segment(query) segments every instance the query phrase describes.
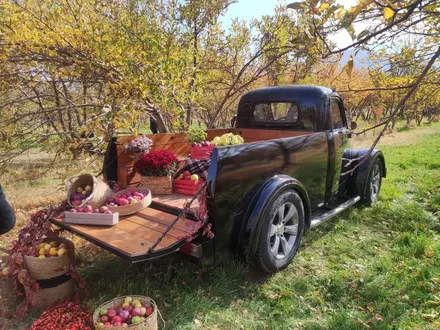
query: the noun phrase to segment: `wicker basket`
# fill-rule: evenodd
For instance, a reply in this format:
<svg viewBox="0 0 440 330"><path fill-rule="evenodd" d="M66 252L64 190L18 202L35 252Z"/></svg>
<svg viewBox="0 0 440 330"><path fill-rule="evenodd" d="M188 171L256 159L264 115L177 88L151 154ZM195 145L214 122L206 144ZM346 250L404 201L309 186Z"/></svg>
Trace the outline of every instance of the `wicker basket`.
<svg viewBox="0 0 440 330"><path fill-rule="evenodd" d="M66 244L68 249L68 255L61 256L53 258L40 258L32 256L28 256L24 255L23 259L28 270L32 278L36 280L41 280L50 279L62 275L66 273L70 270L70 263L74 261L75 256L74 251L74 245L71 241L61 237L45 238L42 242L47 243L53 241Z"/></svg>
<svg viewBox="0 0 440 330"><path fill-rule="evenodd" d="M122 206L115 207L109 206L108 207L113 213L118 212L120 216L134 214L144 209L150 205L152 200L151 199L151 193L149 189L141 188L129 188L131 189L126 189L119 192L115 194L122 194L128 191L135 190L140 192L144 194L145 198L138 202L138 203Z"/></svg>
<svg viewBox="0 0 440 330"><path fill-rule="evenodd" d="M141 176L140 185L141 187L148 188L151 192L151 194L155 195L159 195L172 194L173 190L173 182L171 176L163 176L157 177L145 176Z"/></svg>
<svg viewBox="0 0 440 330"><path fill-rule="evenodd" d="M69 279L69 280L57 286L50 288L43 288L34 293L32 297L31 306L37 309L46 309L52 306L56 303L64 301L70 299L73 295L75 291L75 283L73 279ZM30 289L25 287L25 291Z"/></svg>
<svg viewBox="0 0 440 330"><path fill-rule="evenodd" d="M93 187L91 195L85 199L83 201L79 207L82 207L87 204L92 206L93 209L99 208L104 205L107 197L113 194L113 192L107 184L101 180L90 174L83 174L81 175L73 176L66 180L67 194L67 199L70 205L73 206L70 202L70 198L71 194L75 192L78 187L83 187L89 185Z"/></svg>
<svg viewBox="0 0 440 330"><path fill-rule="evenodd" d="M0 279L0 317L4 312L11 311L15 308L19 301L19 298L13 287L13 280L11 276L1 276ZM4 260L8 257L1 257L0 259Z"/></svg>
<svg viewBox="0 0 440 330"><path fill-rule="evenodd" d="M134 299L138 299L144 304L150 304L154 309L151 315L146 318L144 322L138 324L130 325L126 327L113 326L112 329L117 330L123 330L128 328L134 330L158 330L158 322L157 317L158 311L156 303L150 298L145 296L129 296ZM98 325L99 319L99 311L103 309L115 308L123 303L126 296L122 296L111 300L103 304L96 309L93 316L93 320L95 324L95 330L105 330L109 328Z"/></svg>

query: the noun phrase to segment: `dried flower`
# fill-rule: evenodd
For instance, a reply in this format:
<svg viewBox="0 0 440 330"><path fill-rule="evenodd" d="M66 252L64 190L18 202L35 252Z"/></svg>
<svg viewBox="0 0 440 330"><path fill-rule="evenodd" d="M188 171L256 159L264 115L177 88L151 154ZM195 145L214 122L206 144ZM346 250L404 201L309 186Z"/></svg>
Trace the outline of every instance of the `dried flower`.
<svg viewBox="0 0 440 330"><path fill-rule="evenodd" d="M153 143L153 141L144 135L141 136L143 137L139 137L133 140L129 143L124 145L124 151L126 152L143 153L147 153L150 149Z"/></svg>

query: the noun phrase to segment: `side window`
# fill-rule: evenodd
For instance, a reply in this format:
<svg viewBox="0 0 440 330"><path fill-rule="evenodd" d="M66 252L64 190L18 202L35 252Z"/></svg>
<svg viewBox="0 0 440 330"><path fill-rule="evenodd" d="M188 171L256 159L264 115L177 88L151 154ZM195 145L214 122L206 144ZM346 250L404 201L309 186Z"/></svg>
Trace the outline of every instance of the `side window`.
<svg viewBox="0 0 440 330"><path fill-rule="evenodd" d="M344 124L341 113L342 109L340 108L339 103L334 100L331 100L330 109L331 107L331 115L332 129L339 129L344 127Z"/></svg>

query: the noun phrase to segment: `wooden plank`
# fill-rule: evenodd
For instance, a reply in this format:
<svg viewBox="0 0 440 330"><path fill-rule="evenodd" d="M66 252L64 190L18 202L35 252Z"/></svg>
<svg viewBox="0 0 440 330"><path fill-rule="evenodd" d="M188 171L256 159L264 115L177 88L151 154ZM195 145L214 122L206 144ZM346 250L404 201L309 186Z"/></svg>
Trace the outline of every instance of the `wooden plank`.
<svg viewBox="0 0 440 330"><path fill-rule="evenodd" d="M160 233L161 235L168 227L168 225L164 225L151 219L151 218L143 214L138 213L138 214L128 217L127 219L139 225L149 228L150 230L154 230ZM177 239L179 239L187 235L187 232L174 227L167 233L168 237L173 237Z"/></svg>
<svg viewBox="0 0 440 330"><path fill-rule="evenodd" d="M155 243L120 229L116 225L112 227L106 228L96 226L70 225L70 227L79 232L87 238L88 237L107 245L118 249L132 255L147 253L148 249ZM162 249L166 246L159 244L158 248Z"/></svg>
<svg viewBox="0 0 440 330"><path fill-rule="evenodd" d="M117 227L120 229L153 243L155 243L162 235L162 233L157 231L138 224L129 220L130 219L126 219L119 222ZM170 246L174 244L179 241L179 240L174 237L166 235L162 240L158 246L164 247Z"/></svg>
<svg viewBox="0 0 440 330"><path fill-rule="evenodd" d="M147 208L138 213L141 213L147 215L152 220L167 226L176 218L176 216L157 210L151 208ZM174 228L181 230L186 232L186 222L184 223L180 220L179 219L174 226ZM187 221L191 221L190 223L195 222L190 220L185 220Z"/></svg>
<svg viewBox="0 0 440 330"><path fill-rule="evenodd" d="M171 206L178 209L183 209L184 205L185 202L189 202L192 198L192 196L184 195L176 193L174 193L170 195L158 195L152 196L152 200L162 205L167 206ZM191 204L191 209L193 209L198 206L198 201L196 200Z"/></svg>

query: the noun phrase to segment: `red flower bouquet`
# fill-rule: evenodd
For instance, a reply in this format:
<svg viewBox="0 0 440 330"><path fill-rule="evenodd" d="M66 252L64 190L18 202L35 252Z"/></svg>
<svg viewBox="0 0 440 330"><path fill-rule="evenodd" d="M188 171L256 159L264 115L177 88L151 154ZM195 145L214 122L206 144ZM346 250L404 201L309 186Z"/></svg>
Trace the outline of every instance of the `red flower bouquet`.
<svg viewBox="0 0 440 330"><path fill-rule="evenodd" d="M141 176L169 176L174 174L177 170L178 160L173 153L168 151L161 150L159 151L152 151L148 153L141 156L139 160L135 162L134 166L135 170L141 174Z"/></svg>

